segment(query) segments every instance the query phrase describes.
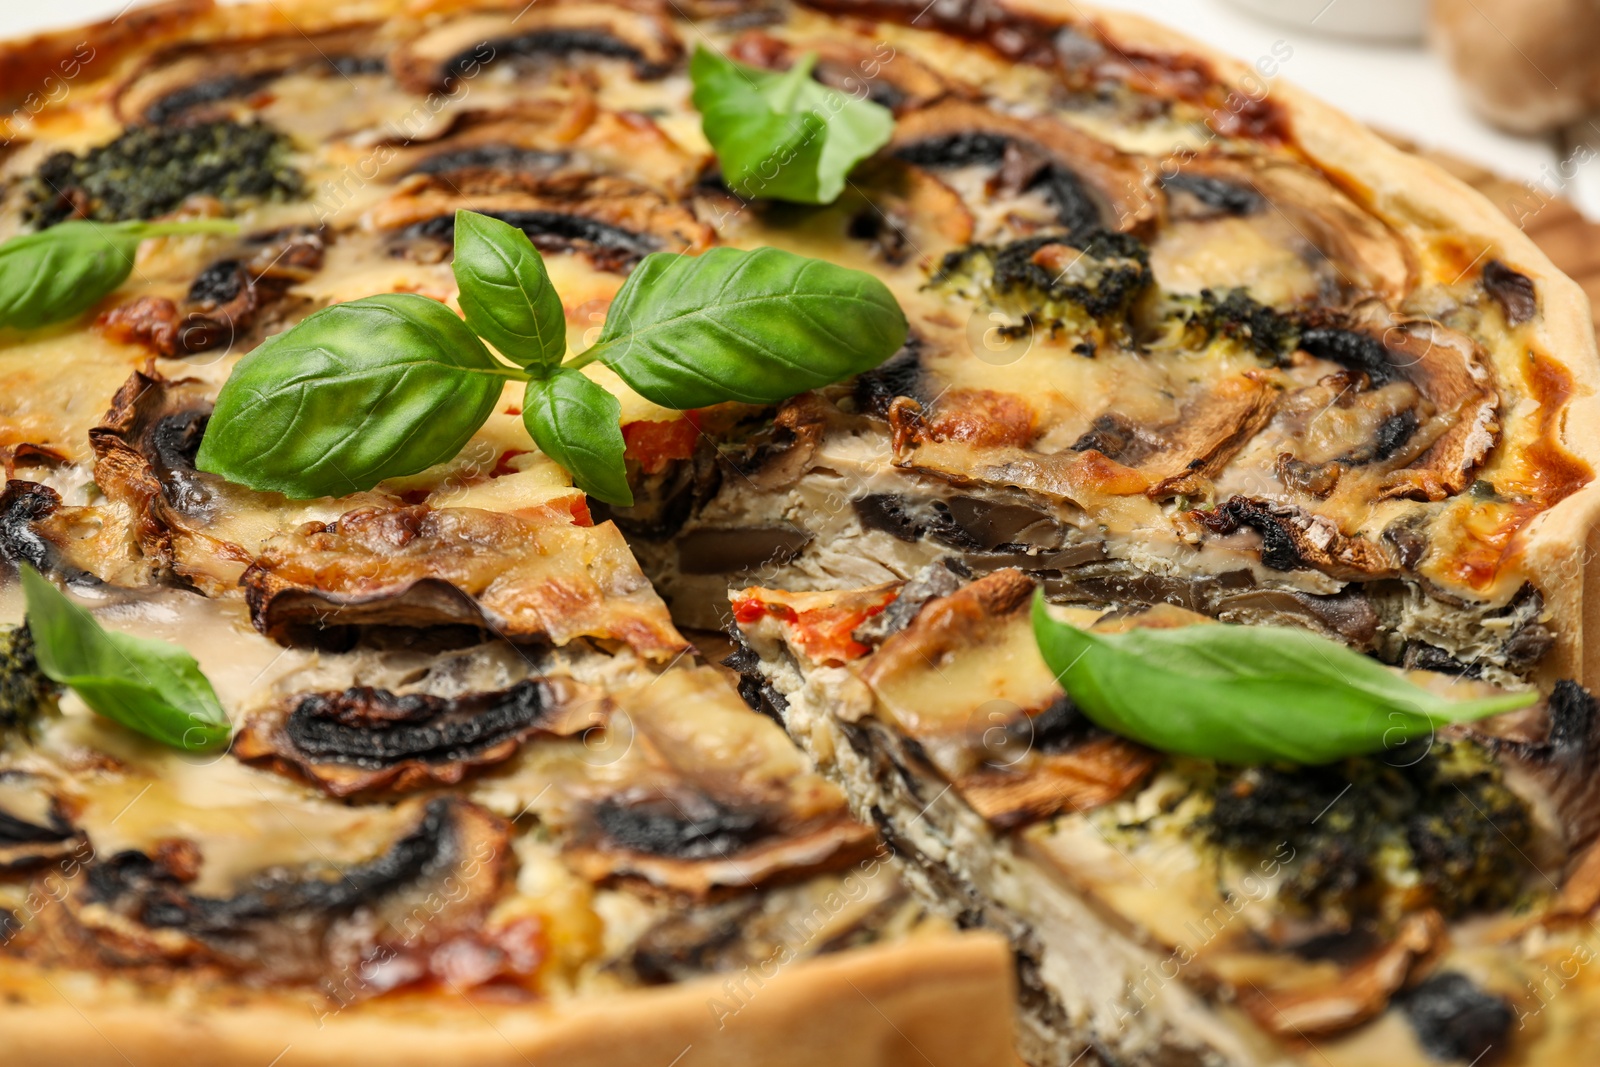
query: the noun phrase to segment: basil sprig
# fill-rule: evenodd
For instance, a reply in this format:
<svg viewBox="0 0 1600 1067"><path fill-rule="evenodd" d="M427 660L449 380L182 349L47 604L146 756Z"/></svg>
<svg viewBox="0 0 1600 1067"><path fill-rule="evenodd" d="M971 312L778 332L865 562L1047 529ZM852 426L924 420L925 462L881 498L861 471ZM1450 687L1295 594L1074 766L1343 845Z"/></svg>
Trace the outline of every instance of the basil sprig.
<svg viewBox="0 0 1600 1067"><path fill-rule="evenodd" d="M203 233L236 234L238 225L228 220L204 220L102 224L77 220L64 222L43 231L19 236L0 244L0 327L31 329L77 317L124 283L132 271L138 246L146 238Z"/></svg>
<svg viewBox="0 0 1600 1067"><path fill-rule="evenodd" d="M457 213L455 269L465 321L434 300L402 293L371 297L319 311L242 358L223 387L196 459L198 467L244 485L300 499L368 490L384 479L418 472L454 456L491 414L506 380L526 381L522 421L541 450L569 470L578 488L607 503L629 506L619 403L577 368L600 359L643 396L679 411L729 401L769 403L877 366L901 347L907 335L906 319L886 285L866 274L768 247L749 252L719 247L697 258L660 252L644 258L614 300L597 346L562 363L567 344L564 312L538 252L521 229L466 211Z"/></svg>
<svg viewBox="0 0 1600 1067"><path fill-rule="evenodd" d="M1033 632L1046 662L1077 705L1100 727L1162 751L1238 764L1284 761L1313 765L1399 747L1453 723L1469 722L1524 707L1538 699L1533 690L1455 702L1416 686L1375 661L1337 643L1302 630L1272 626L1199 625L1168 629L1134 629L1121 633L1091 633L1051 617L1040 594L1033 605Z"/></svg>
<svg viewBox="0 0 1600 1067"><path fill-rule="evenodd" d="M830 204L839 197L851 169L889 142L894 122L892 112L877 103L849 96L816 82L811 75L818 55L809 52L783 73L744 66L705 48L697 48L689 63L694 105L702 114L702 130L715 151L727 186L742 196L814 204Z"/></svg>
<svg viewBox="0 0 1600 1067"><path fill-rule="evenodd" d="M20 568L28 622L34 639L36 660L41 671L55 682L71 687L94 712L166 745L191 751L211 750L227 743L232 729L215 692L191 654L167 642L109 631L25 562Z"/></svg>

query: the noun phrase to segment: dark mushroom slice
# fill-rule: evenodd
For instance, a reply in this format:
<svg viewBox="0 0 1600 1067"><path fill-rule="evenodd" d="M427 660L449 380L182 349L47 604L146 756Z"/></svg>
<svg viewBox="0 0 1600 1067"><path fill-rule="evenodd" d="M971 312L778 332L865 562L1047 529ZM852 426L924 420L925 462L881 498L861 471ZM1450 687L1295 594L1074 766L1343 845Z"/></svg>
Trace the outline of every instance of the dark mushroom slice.
<svg viewBox="0 0 1600 1067"><path fill-rule="evenodd" d="M345 77L384 71L378 45L370 26L311 36L296 34L201 45L184 45L155 55L119 88L115 98L116 115L126 124L173 124L227 117L235 106L287 73L302 71Z"/></svg>
<svg viewBox="0 0 1600 1067"><path fill-rule="evenodd" d="M1179 171L1161 178L1160 184L1168 196L1170 217L1177 219L1206 219L1220 216L1243 217L1253 215L1268 208L1268 202L1253 186L1221 176Z"/></svg>
<svg viewBox="0 0 1600 1067"><path fill-rule="evenodd" d="M911 261L937 259L952 249L971 244L977 224L973 213L957 191L928 170L895 158L878 158L864 163L853 172L850 189L842 202L851 213L845 232L848 239L867 242L888 266L900 266Z"/></svg>
<svg viewBox="0 0 1600 1067"><path fill-rule="evenodd" d="M1445 970L1434 973L1396 999L1397 1006L1410 1025L1424 1051L1431 1057L1442 1062L1484 1063L1491 1050L1506 1047L1516 1013L1506 1000L1481 988L1463 973Z"/></svg>
<svg viewBox="0 0 1600 1067"><path fill-rule="evenodd" d="M303 982L317 979L342 962L380 954L405 958L479 929L509 880L511 858L506 822L458 797L405 801L393 816L401 831L383 851L364 860L341 865L321 862L301 867L270 867L238 879L226 896L199 895L190 888L205 860L193 842L174 842L153 852L124 851L88 864L81 886L68 896L67 909L99 959L110 964L203 964L268 980ZM429 918L419 926L413 915L418 908ZM374 981L367 992L381 992L388 986Z"/></svg>
<svg viewBox="0 0 1600 1067"><path fill-rule="evenodd" d="M1491 259L1484 265L1481 276L1483 287L1501 308L1508 325L1515 327L1533 320L1538 314L1538 297L1535 285L1529 277L1512 269L1497 259Z"/></svg>
<svg viewBox="0 0 1600 1067"><path fill-rule="evenodd" d="M805 5L829 13L902 23L988 44L1010 60L1050 66L1058 62L1057 40L1064 35L1075 34L1074 27L1066 19L1046 19L994 0L929 5L912 0L804 0Z"/></svg>
<svg viewBox="0 0 1600 1067"><path fill-rule="evenodd" d="M853 396L857 409L862 413L886 419L891 402L899 397L908 397L923 405L930 404L937 391L928 389L927 371L922 361L925 342L913 331L903 348L883 364L856 377L853 388Z"/></svg>
<svg viewBox="0 0 1600 1067"><path fill-rule="evenodd" d="M1339 327L1316 327L1303 331L1299 342L1301 350L1359 372L1377 386L1400 378L1412 384L1423 399L1415 415L1418 425L1404 434L1404 444L1390 448L1391 464L1397 458L1401 467L1386 474L1379 487L1380 499L1404 498L1437 501L1456 495L1472 483L1472 477L1500 438L1499 397L1487 359L1475 340L1430 320L1411 320L1385 329L1380 340L1370 332ZM1400 423L1386 428L1396 437L1408 427ZM1384 446L1375 441L1374 453Z"/></svg>
<svg viewBox="0 0 1600 1067"><path fill-rule="evenodd" d="M450 625L492 632L501 638L564 644L582 638L624 643L650 659L668 660L691 648L670 622L664 604L648 584L614 524L581 528L554 514L543 519L464 508L437 509L422 506L357 508L331 523L313 523L267 540L241 580L256 628L282 643L348 644L362 627L426 628Z"/></svg>
<svg viewBox="0 0 1600 1067"><path fill-rule="evenodd" d="M1190 511L1188 515L1204 529L1223 537L1247 528L1255 531L1261 539L1260 559L1268 569L1284 571L1315 569L1335 578L1357 581L1399 576L1400 568L1392 549L1386 545L1343 532L1330 520L1297 507L1245 496L1234 496L1212 511Z"/></svg>
<svg viewBox="0 0 1600 1067"><path fill-rule="evenodd" d="M819 872L845 868L866 858L878 847L874 830L852 819L842 808L801 819L773 804L733 797L719 798L705 791L648 791L600 800L591 807L567 856L587 878L598 883L621 881L640 882L704 898L791 881Z"/></svg>
<svg viewBox="0 0 1600 1067"><path fill-rule="evenodd" d="M566 679L525 679L505 689L446 697L419 692L401 694L359 685L342 691L305 693L250 717L238 732L231 753L243 761L264 763L279 771L307 779L333 797L406 793L430 786L458 784L469 772L509 760L530 739L573 737L605 725L606 700Z"/></svg>
<svg viewBox="0 0 1600 1067"><path fill-rule="evenodd" d="M791 562L800 555L813 538L811 533L798 527L784 525L736 528L701 527L680 536L676 543L678 567L682 573L694 575L742 573L767 566L778 566Z"/></svg>
<svg viewBox="0 0 1600 1067"><path fill-rule="evenodd" d="M660 78L679 64L684 49L669 21L653 13L606 4L580 3L540 5L519 12L473 14L451 19L427 30L392 53L389 64L397 80L407 88L420 93L451 88L460 78L476 76L485 66L510 60L528 59L548 61L583 56L628 60L639 78Z"/></svg>
<svg viewBox="0 0 1600 1067"><path fill-rule="evenodd" d="M1159 480L1146 492L1153 500L1176 496L1207 497L1211 490L1211 481L1271 419L1281 392L1273 381L1263 376L1249 373L1225 379L1184 405L1176 421L1152 433L1158 443L1154 451L1135 466L1143 473Z"/></svg>
<svg viewBox="0 0 1600 1067"><path fill-rule="evenodd" d="M1393 307L1400 305L1413 287L1415 272L1402 241L1317 171L1298 164L1205 157L1186 165L1177 176L1165 178L1169 218L1151 243L1152 264L1163 287L1176 292L1225 291L1242 287L1258 300L1275 308L1307 303L1352 307L1373 296Z"/></svg>
<svg viewBox="0 0 1600 1067"><path fill-rule="evenodd" d="M1146 175L1130 158L1094 138L1046 117L1022 118L963 101L946 100L901 116L888 152L907 162L930 168L982 164L1000 167L1007 162L1007 150L1017 145L1008 182L1017 191L1040 187L1054 204L1060 223L1074 234L1098 230L1128 231L1142 228L1157 217L1157 202Z"/></svg>
<svg viewBox="0 0 1600 1067"><path fill-rule="evenodd" d="M73 826L46 781L36 776L18 772L0 772L0 874L22 871L87 853L87 838Z"/></svg>
<svg viewBox="0 0 1600 1067"><path fill-rule="evenodd" d="M624 272L653 251L703 251L715 240L711 231L684 208L643 185L610 176L580 176L576 180L525 173L475 171L465 174L489 179L481 185L457 177L445 188L415 180L372 213L375 225L389 233L396 252L429 262L441 262L451 254L455 211L463 209L481 212L520 228L545 253L574 252L584 255L599 269Z"/></svg>
<svg viewBox="0 0 1600 1067"><path fill-rule="evenodd" d="M15 565L26 562L42 573L59 575L63 580L74 583L94 583L100 580L96 567L104 567L107 561L95 559L96 545L75 531L76 521L87 509L63 506L60 495L49 486L21 479L9 479L0 495L0 563Z"/></svg>

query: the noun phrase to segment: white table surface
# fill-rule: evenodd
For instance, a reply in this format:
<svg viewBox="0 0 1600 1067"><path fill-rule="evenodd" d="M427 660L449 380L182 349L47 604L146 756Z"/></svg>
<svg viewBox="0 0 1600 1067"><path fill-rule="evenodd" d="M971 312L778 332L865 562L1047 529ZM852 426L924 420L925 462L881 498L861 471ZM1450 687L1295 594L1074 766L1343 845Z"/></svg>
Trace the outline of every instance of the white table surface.
<svg viewBox="0 0 1600 1067"><path fill-rule="evenodd" d="M1447 149L1515 179L1538 183L1544 169L1559 162L1553 140L1514 137L1494 130L1470 114L1443 63L1421 46L1389 46L1338 39L1306 30L1269 24L1216 0L1096 0L1103 5L1137 11L1172 24L1249 62L1269 53L1276 43L1285 42L1293 51L1280 74L1364 120L1433 147ZM131 6L128 0L0 0L0 37L114 16ZM1590 164L1568 191L1592 217L1600 218L1600 164Z"/></svg>

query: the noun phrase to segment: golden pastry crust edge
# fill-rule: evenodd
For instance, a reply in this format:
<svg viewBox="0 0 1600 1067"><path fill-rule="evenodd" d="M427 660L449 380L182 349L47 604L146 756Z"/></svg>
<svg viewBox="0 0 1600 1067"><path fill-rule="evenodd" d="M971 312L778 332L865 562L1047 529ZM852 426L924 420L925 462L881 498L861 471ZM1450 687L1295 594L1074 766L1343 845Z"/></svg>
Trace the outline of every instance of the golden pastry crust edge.
<svg viewBox="0 0 1600 1067"><path fill-rule="evenodd" d="M1600 472L1600 433L1584 434L1585 427L1600 427L1600 360L1589 300L1580 286L1558 270L1542 250L1486 198L1433 163L1394 147L1363 124L1282 80L1272 85L1271 98L1287 110L1296 145L1318 165L1363 194L1364 205L1388 223L1412 248L1428 236L1449 233L1490 250L1536 282L1541 313L1533 325L1536 344L1570 374L1574 392L1566 404L1561 443L1570 453ZM1600 684L1600 479L1595 479L1536 517L1517 537L1525 572L1539 589L1556 626L1557 644L1541 666L1540 681L1546 684L1569 677L1590 688ZM1221 78L1234 84L1260 84L1250 66L1153 21L1131 14L1094 8L1092 16L1112 39L1131 40L1165 51L1183 51L1207 60ZM1069 11L1077 6L1064 0L1031 0L1032 10Z"/></svg>
<svg viewBox="0 0 1600 1067"><path fill-rule="evenodd" d="M665 987L527 1006L473 1005L454 999L405 1010L352 1008L320 1015L307 998L241 993L238 1004L184 1004L102 990L84 995L79 975L26 975L8 963L4 987L28 985L40 992L19 1002L0 997L0 1024L8 1067L168 1067L177 1048L186 1067L340 1067L378 1062L390 1067L435 1067L443 1063L470 1063L478 1067L525 1067L530 1063L559 1063L566 1067L691 1064L695 1067L914 1067L1012 1067L1012 962L1007 944L994 934L929 935L783 965L778 962Z"/></svg>

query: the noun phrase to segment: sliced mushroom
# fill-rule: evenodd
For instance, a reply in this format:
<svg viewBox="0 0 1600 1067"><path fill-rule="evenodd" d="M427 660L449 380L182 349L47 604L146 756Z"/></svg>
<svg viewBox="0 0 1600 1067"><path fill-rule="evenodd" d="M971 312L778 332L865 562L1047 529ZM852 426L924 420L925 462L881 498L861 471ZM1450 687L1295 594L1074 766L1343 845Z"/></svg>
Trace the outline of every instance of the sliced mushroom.
<svg viewBox="0 0 1600 1067"><path fill-rule="evenodd" d="M683 49L669 21L657 14L607 4L580 2L538 5L516 12L471 14L445 21L395 50L390 59L390 68L402 86L419 93L450 88L461 77L474 75L485 65L518 58L558 59L575 54L622 59L631 62L640 78L660 78L680 61Z"/></svg>
<svg viewBox="0 0 1600 1067"><path fill-rule="evenodd" d="M551 179L537 174L494 171L457 175L445 189L415 178L369 214L369 221L380 230L392 232L402 251L429 261L441 261L451 253L455 211L465 208L496 217L522 230L545 252L580 252L602 269L623 271L654 251L669 250L696 253L710 246L715 236L686 209L647 188L624 179L601 175Z"/></svg>
<svg viewBox="0 0 1600 1067"><path fill-rule="evenodd" d="M841 810L794 825L792 813L746 802L731 806L703 793L638 792L633 796L609 798L592 807L578 844L568 853L571 860L591 881L638 880L701 897L793 879L796 875L846 867L869 856L877 847L876 833Z"/></svg>
<svg viewBox="0 0 1600 1067"><path fill-rule="evenodd" d="M238 880L228 896L202 896L188 888L203 868L204 857L192 842L174 841L150 854L130 850L89 863L81 886L67 896L67 912L90 944L88 951L111 965L169 964L206 965L271 981L312 981L335 970L426 951L457 936L468 935L480 928L508 880L511 858L506 823L469 802L449 796L406 802L392 815L400 833L382 852L363 861L339 866L323 863L297 868L270 867ZM362 983L367 993L384 991L385 982ZM416 923L418 909L428 921Z"/></svg>
<svg viewBox="0 0 1600 1067"><path fill-rule="evenodd" d="M1407 460L1414 450L1422 452L1413 462L1384 476L1379 490L1381 499L1404 498L1439 501L1461 492L1498 441L1500 430L1498 393L1484 353L1473 339L1430 320L1409 320L1388 328L1379 341L1372 333L1338 327L1319 327L1303 331L1299 347L1312 355L1338 363L1367 375L1376 385L1399 377L1413 384L1427 404L1419 409L1420 429L1407 436Z"/></svg>
<svg viewBox="0 0 1600 1067"><path fill-rule="evenodd" d="M678 569L685 574L735 574L763 567L786 564L799 556L814 535L796 526L783 525L740 528L701 527L682 535L677 542Z"/></svg>
<svg viewBox="0 0 1600 1067"><path fill-rule="evenodd" d="M0 874L19 871L63 860L87 850L87 839L68 820L59 802L42 779L19 772L0 773Z"/></svg>
<svg viewBox="0 0 1600 1067"><path fill-rule="evenodd" d="M1414 270L1398 237L1351 200L1319 172L1298 164L1203 157L1164 181L1168 191L1169 221L1152 243L1152 263L1163 286L1183 293L1246 287L1258 301L1276 306L1304 303L1354 305L1374 295L1390 306L1399 306L1414 285Z"/></svg>
<svg viewBox="0 0 1600 1067"><path fill-rule="evenodd" d="M1058 60L1057 42L1059 38L1074 33L1074 28L1063 19L1044 19L1022 7L994 0L972 0L968 2L927 4L918 0L805 0L807 5L830 13L897 22L983 42L1013 61L1051 65Z"/></svg>
<svg viewBox="0 0 1600 1067"><path fill-rule="evenodd" d="M359 686L340 691L304 694L251 717L237 733L232 753L243 761L267 763L282 773L302 775L333 797L404 793L434 785L454 785L474 770L506 761L533 737L572 737L604 725L606 704L603 698L565 679L527 680L502 690L443 697L425 693L396 694L388 690Z"/></svg>
<svg viewBox="0 0 1600 1067"><path fill-rule="evenodd" d="M1384 1012L1391 998L1405 987L1412 974L1432 959L1447 934L1441 915L1431 910L1406 917L1395 937L1358 964L1343 970L1332 982L1303 982L1298 986L1291 984L1295 975L1285 975L1287 988L1276 988L1269 982L1265 991L1253 981L1237 991L1240 1004L1258 1024L1279 1037L1303 1039L1347 1030Z"/></svg>
<svg viewBox="0 0 1600 1067"><path fill-rule="evenodd" d="M218 44L188 45L156 54L117 90L114 107L123 124L201 121L226 117L229 104L252 95L284 74L298 70L319 71L335 77L383 69L377 41L371 27L358 27L312 36L296 34Z"/></svg>
<svg viewBox="0 0 1600 1067"><path fill-rule="evenodd" d="M1508 325L1515 327L1533 320L1538 314L1538 297L1536 287L1529 277L1512 269L1498 260L1491 259L1484 266L1482 272L1482 283L1485 289L1501 308Z"/></svg>
<svg viewBox="0 0 1600 1067"><path fill-rule="evenodd" d="M357 509L330 523L314 523L267 540L242 579L255 626L281 643L349 641L354 635L348 628L374 625L407 628L455 625L489 630L511 640L547 639L561 646L582 637L621 642L652 659L670 659L691 647L672 625L665 607L638 568L614 524L582 528L552 517L549 521L466 508L440 509L422 506Z"/></svg>
<svg viewBox="0 0 1600 1067"><path fill-rule="evenodd" d="M1159 443L1153 453L1134 466L1157 481L1146 493L1154 500L1180 495L1198 497L1210 496L1210 481L1271 419L1280 391L1271 379L1261 374L1248 373L1225 379L1185 404L1175 422L1152 433Z"/></svg>
<svg viewBox="0 0 1600 1067"><path fill-rule="evenodd" d="M924 262L937 261L953 249L972 243L976 225L975 216L957 191L927 170L896 159L874 159L854 171L847 203L865 201L852 215L846 233L849 238L869 242L888 265L897 267L915 257Z"/></svg>
<svg viewBox="0 0 1600 1067"><path fill-rule="evenodd" d="M1001 165L1007 144L1032 145L1047 161L1033 176L1032 185L1042 187L1055 205L1061 224L1073 233L1102 229L1125 231L1141 228L1157 217L1157 201L1145 174L1130 158L1098 140L1050 118L1022 118L966 101L949 100L906 114L899 121L888 151L902 160L924 167L961 166L977 163Z"/></svg>
<svg viewBox="0 0 1600 1067"><path fill-rule="evenodd" d="M1337 579L1361 581L1398 576L1400 567L1390 547L1359 536L1345 534L1330 520L1297 507L1244 496L1235 496L1211 511L1193 511L1188 513L1200 526L1214 534L1226 536L1246 527L1259 533L1261 540L1260 558L1266 568L1283 571L1315 569Z"/></svg>
<svg viewBox="0 0 1600 1067"><path fill-rule="evenodd" d="M100 514L87 514L89 509L63 506L59 493L47 485L11 478L0 493L0 562L14 564L25 562L44 573L55 574L72 583L97 582L122 561L122 552L108 560L101 555L111 544L122 542L121 530L108 521L94 534L84 535L77 528L81 520L86 525L97 525Z"/></svg>

